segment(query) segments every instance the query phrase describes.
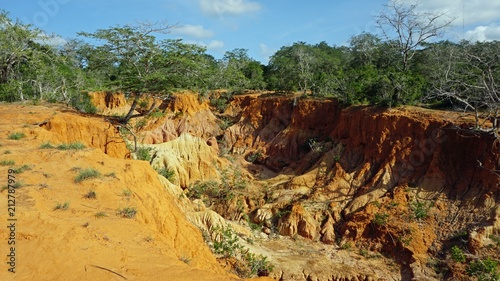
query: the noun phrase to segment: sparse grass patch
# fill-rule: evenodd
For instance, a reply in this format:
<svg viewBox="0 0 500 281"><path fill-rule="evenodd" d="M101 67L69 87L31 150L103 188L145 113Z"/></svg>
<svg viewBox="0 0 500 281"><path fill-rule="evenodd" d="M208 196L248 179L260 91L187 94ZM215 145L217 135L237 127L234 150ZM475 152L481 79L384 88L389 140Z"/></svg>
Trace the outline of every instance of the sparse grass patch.
<svg viewBox="0 0 500 281"><path fill-rule="evenodd" d="M79 142L74 142L76 143L62 144L58 145L56 148L59 150L80 150L85 148L85 145Z"/></svg>
<svg viewBox="0 0 500 281"><path fill-rule="evenodd" d="M5 154L9 154L13 153L9 150L4 151L3 154L7 155Z"/></svg>
<svg viewBox="0 0 500 281"><path fill-rule="evenodd" d="M13 133L8 136L9 139L14 140L19 140L26 137L26 135L24 133L20 132L15 132L17 133Z"/></svg>
<svg viewBox="0 0 500 281"><path fill-rule="evenodd" d="M134 218L137 213L137 210L133 207L126 207L122 209L119 209L117 213L117 214L122 217L127 218Z"/></svg>
<svg viewBox="0 0 500 281"><path fill-rule="evenodd" d="M132 193L129 189L125 189L122 191L122 195L126 197L130 197L132 194Z"/></svg>
<svg viewBox="0 0 500 281"><path fill-rule="evenodd" d="M14 169L12 169L15 174L19 174L32 169L31 168L30 166L25 164L25 165L22 166Z"/></svg>
<svg viewBox="0 0 500 281"><path fill-rule="evenodd" d="M89 169L85 169L80 171L78 175L75 177L74 181L75 183L79 183L85 180L86 180L99 177L100 176L100 172L94 169L90 168Z"/></svg>
<svg viewBox="0 0 500 281"><path fill-rule="evenodd" d="M107 216L106 212L102 211L101 212L97 212L95 215L95 218L102 218L107 217Z"/></svg>
<svg viewBox="0 0 500 281"><path fill-rule="evenodd" d="M374 219L373 218L371 222L373 223L373 224L381 226L386 225L387 221L389 217L389 215L385 213L376 213Z"/></svg>
<svg viewBox="0 0 500 281"><path fill-rule="evenodd" d="M413 215L415 219L419 220L426 219L428 216L428 212L431 206L432 205L424 202L422 202L414 201L410 203L410 208L413 212Z"/></svg>
<svg viewBox="0 0 500 281"><path fill-rule="evenodd" d="M15 161L13 160L1 160L0 162L0 166L11 166L15 165Z"/></svg>
<svg viewBox="0 0 500 281"><path fill-rule="evenodd" d="M95 191L93 190L91 190L87 192L84 196L84 198L89 199L96 199L97 197L97 195Z"/></svg>
<svg viewBox="0 0 500 281"><path fill-rule="evenodd" d="M56 148L51 144L49 143L51 142L45 142L47 143L43 143L42 146L41 144L39 148L42 149L51 149Z"/></svg>
<svg viewBox="0 0 500 281"><path fill-rule="evenodd" d="M67 201L63 203L57 203L55 207L54 206L54 210L67 210L69 207L70 203Z"/></svg>

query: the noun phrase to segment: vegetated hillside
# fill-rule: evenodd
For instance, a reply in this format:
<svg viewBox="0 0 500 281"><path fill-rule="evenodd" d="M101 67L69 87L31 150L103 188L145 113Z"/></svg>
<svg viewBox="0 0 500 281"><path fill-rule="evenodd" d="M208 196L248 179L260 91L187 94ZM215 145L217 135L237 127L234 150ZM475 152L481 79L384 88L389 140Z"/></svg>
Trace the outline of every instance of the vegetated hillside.
<svg viewBox="0 0 500 281"><path fill-rule="evenodd" d="M173 186L155 172L147 162L126 159L129 155L125 144L115 128L100 117L82 115L53 106L49 107L17 104L1 104L0 109L0 172L3 178L0 207L0 218L6 226L14 222L15 226L8 231L0 231L2 262L0 280L237 280L237 276L228 274L218 263L204 242L200 231L186 219L185 215L175 202ZM9 178L16 182L10 182L12 188L7 188ZM8 217L8 203L12 214ZM15 255L15 260L6 255ZM17 221L6 221L12 217ZM8 272L11 267L16 273Z"/></svg>
<svg viewBox="0 0 500 281"><path fill-rule="evenodd" d="M234 97L222 113L215 111L215 115L220 119L219 128L203 126L203 132L195 130L190 133L202 139L233 162L217 164L219 174L211 172L219 182L232 177L232 182L227 185L209 181L208 177L189 180L189 174L181 173L179 163L163 157L162 165L173 170L186 195L197 203L198 208L213 210L227 219L253 228L252 234L239 231L245 237L250 236L255 248L268 256L275 266L270 276L286 280L342 280L346 278L384 278L388 280L466 280L482 274L476 265L491 262L492 275L497 268L499 232L498 151L497 140L490 134L472 130L474 120L457 113L410 107L391 109L362 106L343 108L335 101L291 96L248 94ZM144 140L160 127L164 135L179 133L179 128L198 125L202 119L196 119L196 110L189 114L173 113L167 110L159 123L150 118L143 132ZM200 111L206 110L204 103L188 95L179 95L167 103L170 109L187 101L200 104ZM151 148L157 152L163 151L154 144ZM212 140L215 136L219 142L215 145ZM242 184L234 178L244 178ZM184 124L176 127L167 124Z"/></svg>

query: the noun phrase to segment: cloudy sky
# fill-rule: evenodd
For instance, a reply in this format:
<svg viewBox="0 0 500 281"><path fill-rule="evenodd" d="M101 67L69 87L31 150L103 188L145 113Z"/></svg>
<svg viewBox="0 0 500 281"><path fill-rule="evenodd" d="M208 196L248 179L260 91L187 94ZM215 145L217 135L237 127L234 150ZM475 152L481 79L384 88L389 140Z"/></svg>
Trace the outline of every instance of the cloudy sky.
<svg viewBox="0 0 500 281"><path fill-rule="evenodd" d="M92 32L96 30L118 25L133 24L138 21L166 21L179 26L168 35L169 38L181 38L190 43L205 45L210 53L218 59L227 51L237 48L248 49L251 57L266 63L269 56L282 47L299 41L314 44L325 41L331 45L346 45L351 36L364 32L378 33L374 18L383 8L388 0L315 0L301 1L279 0L98 0L43 0L31 1L31 5L25 1L0 0L0 8L8 12L11 17L36 26L48 33L52 33L65 38L76 38L79 31ZM453 28L446 34L448 40L500 40L500 0L420 0L419 8L423 11L443 11L455 19ZM399 0L405 2L411 2L415 0Z"/></svg>

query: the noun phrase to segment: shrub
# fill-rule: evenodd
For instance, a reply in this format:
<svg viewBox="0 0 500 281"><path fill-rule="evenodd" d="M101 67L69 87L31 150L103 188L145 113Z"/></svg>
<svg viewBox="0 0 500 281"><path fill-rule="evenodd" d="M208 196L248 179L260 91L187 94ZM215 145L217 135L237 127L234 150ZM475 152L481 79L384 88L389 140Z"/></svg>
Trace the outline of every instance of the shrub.
<svg viewBox="0 0 500 281"><path fill-rule="evenodd" d="M480 281L496 281L500 280L500 274L498 271L498 262L490 258L483 260L480 259L476 261L471 262L466 269L467 274L470 276L475 276Z"/></svg>
<svg viewBox="0 0 500 281"><path fill-rule="evenodd" d="M159 173L157 174L159 174L164 177L171 182L174 180L175 180L175 171L172 169L164 167L155 170Z"/></svg>
<svg viewBox="0 0 500 281"><path fill-rule="evenodd" d="M466 261L466 257L462 250L458 247L457 246L453 246L451 250L451 257L454 261L462 263Z"/></svg>
<svg viewBox="0 0 500 281"><path fill-rule="evenodd" d="M410 208L413 212L413 215L415 219L419 220L424 219L428 217L428 212L431 206L430 205L423 202L414 201L410 203Z"/></svg>
<svg viewBox="0 0 500 281"><path fill-rule="evenodd" d="M125 218L134 218L137 213L137 210L133 207L126 207L122 209L120 209L117 211L118 215Z"/></svg>
<svg viewBox="0 0 500 281"><path fill-rule="evenodd" d="M141 160L148 161L148 163L151 159L151 157L150 153L152 149L153 148L147 147L138 147L137 150L136 155L136 159Z"/></svg>
<svg viewBox="0 0 500 281"><path fill-rule="evenodd" d="M9 139L14 140L19 140L26 137L27 136L23 133L17 132L15 133L13 133L8 136Z"/></svg>
<svg viewBox="0 0 500 281"><path fill-rule="evenodd" d="M79 183L85 180L86 180L99 177L100 176L100 172L94 169L88 168L90 169L85 169L80 171L78 175L75 177L74 181L75 183Z"/></svg>
<svg viewBox="0 0 500 281"><path fill-rule="evenodd" d="M86 93L78 93L72 95L69 102L70 105L77 110L85 113L89 113L94 114L97 112L97 108L94 105L91 100L91 97Z"/></svg>

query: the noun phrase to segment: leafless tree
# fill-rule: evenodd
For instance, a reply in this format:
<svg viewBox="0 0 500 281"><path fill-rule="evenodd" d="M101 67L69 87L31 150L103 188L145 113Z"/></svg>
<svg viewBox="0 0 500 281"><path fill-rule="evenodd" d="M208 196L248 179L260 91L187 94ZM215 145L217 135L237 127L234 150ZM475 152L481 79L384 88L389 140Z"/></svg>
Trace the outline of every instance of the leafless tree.
<svg viewBox="0 0 500 281"><path fill-rule="evenodd" d="M421 11L419 8L419 2L412 4L406 4L401 0L389 0L384 9L376 18L378 26L387 40L394 43L395 47L401 54L401 69L403 72L407 70L411 61L419 47L427 40L433 37L440 37L448 27L452 24L453 20L444 12L433 12Z"/></svg>

